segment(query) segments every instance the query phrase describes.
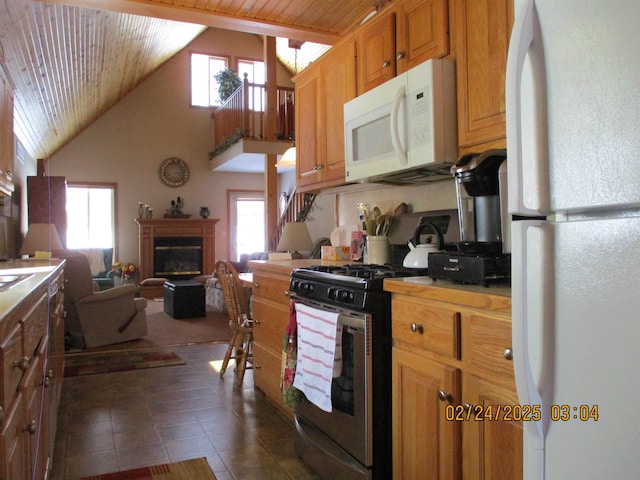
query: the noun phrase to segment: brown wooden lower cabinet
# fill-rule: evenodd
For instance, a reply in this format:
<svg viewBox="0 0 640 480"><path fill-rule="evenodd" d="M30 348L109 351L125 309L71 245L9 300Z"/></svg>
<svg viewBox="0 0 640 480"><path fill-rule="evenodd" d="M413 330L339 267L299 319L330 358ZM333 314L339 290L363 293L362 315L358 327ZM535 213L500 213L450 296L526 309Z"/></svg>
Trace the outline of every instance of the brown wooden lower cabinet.
<svg viewBox="0 0 640 480"><path fill-rule="evenodd" d="M26 480L47 478L52 467L57 415L64 371L63 306L63 270L61 265L49 275L41 274L42 281L14 307L0 314L0 362L3 374L0 379L0 480Z"/></svg>
<svg viewBox="0 0 640 480"><path fill-rule="evenodd" d="M289 320L289 276L292 269L285 267L281 269L264 264L259 264L253 267L252 308L254 345L253 352L254 385L275 405L292 416L292 411L282 403L280 389L281 363L284 333Z"/></svg>
<svg viewBox="0 0 640 480"><path fill-rule="evenodd" d="M519 417L521 409L517 404L517 399L514 390L498 386L490 381L471 375L463 375L462 387L464 402L470 404L474 416L471 420L462 422L463 454L463 478L470 480L508 480L522 478L522 422L513 419ZM482 420L476 420L475 415L482 416Z"/></svg>
<svg viewBox="0 0 640 480"><path fill-rule="evenodd" d="M518 406L511 357L510 291L506 288L484 289L423 280L412 284L409 279L385 281L385 290L392 292L393 368L393 444L394 480L410 480L418 478L428 480L517 480L522 478L522 421L518 420L525 411Z"/></svg>
<svg viewBox="0 0 640 480"><path fill-rule="evenodd" d="M394 479L429 479L452 480L460 478L460 424L446 420L445 411L446 403L440 400L440 392L445 392L454 401L460 398L460 370L398 348L393 348L392 392L393 412L393 455Z"/></svg>
<svg viewBox="0 0 640 480"><path fill-rule="evenodd" d="M276 355L259 344L254 344L254 348L253 352L254 356L254 385L258 388L270 399L275 403L279 405L280 391L281 356Z"/></svg>

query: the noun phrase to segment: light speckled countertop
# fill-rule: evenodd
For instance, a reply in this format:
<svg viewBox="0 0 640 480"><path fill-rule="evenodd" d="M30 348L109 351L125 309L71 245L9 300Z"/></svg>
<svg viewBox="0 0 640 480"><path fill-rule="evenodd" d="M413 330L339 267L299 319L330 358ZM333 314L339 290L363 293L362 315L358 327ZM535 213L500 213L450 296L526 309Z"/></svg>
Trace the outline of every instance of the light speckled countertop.
<svg viewBox="0 0 640 480"><path fill-rule="evenodd" d="M50 275L58 269L64 264L64 260L56 259L51 260L12 260L0 263L0 275L31 275L30 277L13 285L6 290L0 292L0 318L4 318L4 316L10 312L25 298L35 289L48 279Z"/></svg>

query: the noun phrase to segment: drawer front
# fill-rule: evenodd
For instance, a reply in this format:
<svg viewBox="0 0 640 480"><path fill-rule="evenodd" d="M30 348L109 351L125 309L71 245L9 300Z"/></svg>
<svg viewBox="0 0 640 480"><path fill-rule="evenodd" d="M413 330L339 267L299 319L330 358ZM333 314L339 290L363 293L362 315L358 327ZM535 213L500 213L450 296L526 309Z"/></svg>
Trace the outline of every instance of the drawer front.
<svg viewBox="0 0 640 480"><path fill-rule="evenodd" d="M24 350L28 356L32 356L42 337L47 333L48 311L48 295L45 291L41 296L30 311L28 312L22 320L24 332Z"/></svg>
<svg viewBox="0 0 640 480"><path fill-rule="evenodd" d="M392 303L392 333L394 341L403 342L418 348L453 358L459 358L460 314L457 310L433 306L423 301L405 296L398 297L394 296Z"/></svg>
<svg viewBox="0 0 640 480"><path fill-rule="evenodd" d="M0 406L6 410L11 400L16 393L20 381L24 373L21 366L26 370L28 365L24 358L24 354L22 348L22 329L21 325L16 325L14 329L0 345L0 354L3 367L3 380L2 399L0 399Z"/></svg>
<svg viewBox="0 0 640 480"><path fill-rule="evenodd" d="M475 313L464 313L462 321L463 327L463 342L462 357L465 362L481 371L500 376L506 379L513 379L514 375L512 362L510 356L512 342L511 333L511 322L504 318L497 317Z"/></svg>
<svg viewBox="0 0 640 480"><path fill-rule="evenodd" d="M254 284L252 290L252 295L269 299L275 302L285 305L289 305L289 281L288 277L276 277L266 276L258 274L254 274L253 279Z"/></svg>
<svg viewBox="0 0 640 480"><path fill-rule="evenodd" d="M266 395L276 402L281 404L280 382L281 372L281 366L282 356L274 354L270 350L264 349L261 345L254 343L253 348L253 373L255 386L262 390Z"/></svg>
<svg viewBox="0 0 640 480"><path fill-rule="evenodd" d="M277 352L281 351L283 347L283 338L289 319L289 307L267 302L259 298L254 298L253 309L253 314L254 322L253 329L254 341L260 343L265 347Z"/></svg>
<svg viewBox="0 0 640 480"><path fill-rule="evenodd" d="M63 271L59 272L59 273L49 280L48 287L49 296L51 297L56 295L59 291L63 289L64 283L64 278Z"/></svg>
<svg viewBox="0 0 640 480"><path fill-rule="evenodd" d="M25 470L25 466L29 464L27 443L27 434L24 428L26 421L22 395L18 392L14 402L10 405L5 406L4 416L0 432L0 478L5 479L22 479L31 478Z"/></svg>

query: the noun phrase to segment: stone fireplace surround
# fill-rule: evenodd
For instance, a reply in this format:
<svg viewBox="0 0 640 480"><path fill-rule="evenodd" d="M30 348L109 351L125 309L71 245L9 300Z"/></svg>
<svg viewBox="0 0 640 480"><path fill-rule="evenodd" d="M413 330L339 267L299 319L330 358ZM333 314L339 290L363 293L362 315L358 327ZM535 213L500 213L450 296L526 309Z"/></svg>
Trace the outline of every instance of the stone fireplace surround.
<svg viewBox="0 0 640 480"><path fill-rule="evenodd" d="M202 273L208 275L213 272L215 264L215 225L219 219L161 218L163 219L135 219L138 224L139 262L139 281L154 277L154 268L153 261L155 238L160 237L165 238L196 237L202 239Z"/></svg>

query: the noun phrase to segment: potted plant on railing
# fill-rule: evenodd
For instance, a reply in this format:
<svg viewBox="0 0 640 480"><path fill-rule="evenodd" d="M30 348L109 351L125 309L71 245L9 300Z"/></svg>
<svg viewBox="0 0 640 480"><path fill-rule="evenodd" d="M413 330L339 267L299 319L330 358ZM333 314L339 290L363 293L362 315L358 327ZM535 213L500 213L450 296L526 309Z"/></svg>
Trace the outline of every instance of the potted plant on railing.
<svg viewBox="0 0 640 480"><path fill-rule="evenodd" d="M213 75L215 80L219 83L218 91L221 102L223 102L228 98L242 85L242 81L238 75L233 69L226 68Z"/></svg>

